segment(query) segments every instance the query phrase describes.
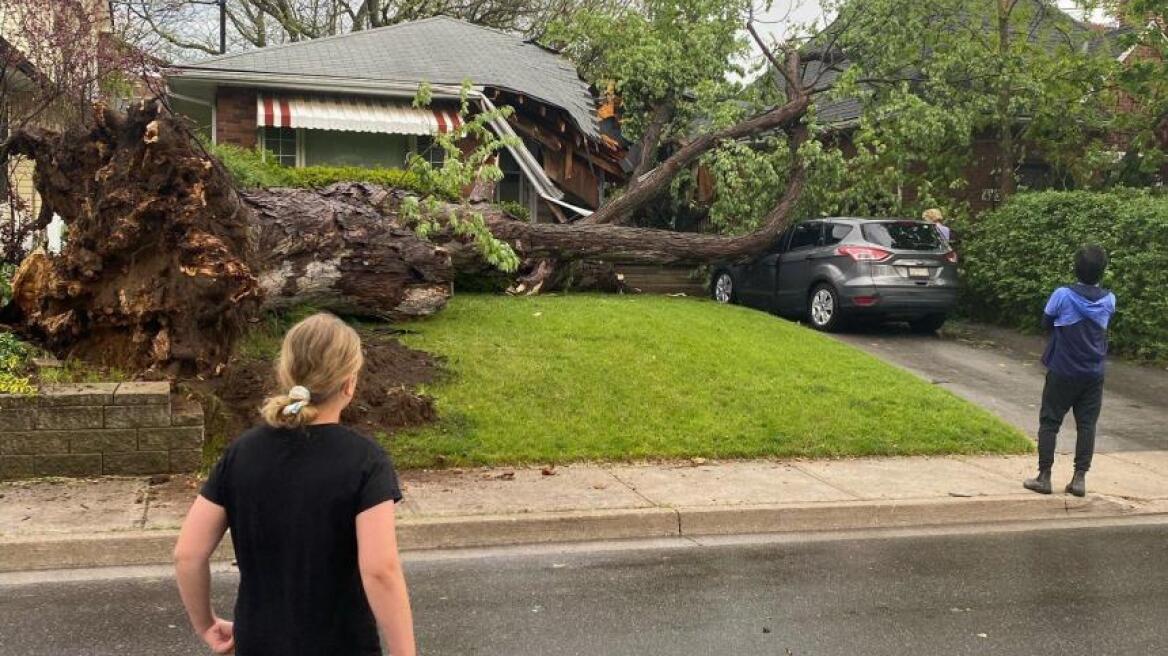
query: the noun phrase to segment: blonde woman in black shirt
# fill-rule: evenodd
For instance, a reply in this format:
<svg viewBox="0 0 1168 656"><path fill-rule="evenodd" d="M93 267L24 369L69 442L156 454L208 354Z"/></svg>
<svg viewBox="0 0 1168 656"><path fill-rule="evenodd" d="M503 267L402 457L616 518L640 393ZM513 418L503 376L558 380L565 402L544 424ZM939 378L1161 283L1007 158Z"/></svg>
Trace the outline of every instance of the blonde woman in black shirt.
<svg viewBox="0 0 1168 656"><path fill-rule="evenodd" d="M275 371L283 393L268 400L262 410L264 424L245 433L228 447L187 514L175 551L176 572L181 596L195 630L215 653L293 656L381 656L377 627L382 630L392 656L414 656L416 652L409 598L396 543L394 504L402 498L393 465L379 444L339 424L341 411L352 401L363 360L360 339L354 330L332 315L317 314L295 325L285 337ZM232 623L213 614L210 598L210 557L229 527L241 577Z"/></svg>

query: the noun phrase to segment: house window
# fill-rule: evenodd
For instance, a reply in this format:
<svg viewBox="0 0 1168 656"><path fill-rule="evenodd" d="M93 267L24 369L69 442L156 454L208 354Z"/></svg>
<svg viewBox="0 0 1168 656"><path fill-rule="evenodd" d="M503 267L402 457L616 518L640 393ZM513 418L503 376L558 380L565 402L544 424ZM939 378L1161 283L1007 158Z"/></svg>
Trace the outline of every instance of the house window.
<svg viewBox="0 0 1168 656"><path fill-rule="evenodd" d="M524 195L523 175L519 165L508 150L504 149L499 151L499 166L503 173L503 178L495 185L495 201L512 201L526 205L526 199Z"/></svg>
<svg viewBox="0 0 1168 656"><path fill-rule="evenodd" d="M297 166L297 133L294 128L276 127L263 127L261 134L262 146L267 156L282 166L293 167Z"/></svg>
<svg viewBox="0 0 1168 656"><path fill-rule="evenodd" d="M409 144L409 137L400 134L375 133L309 129L302 132L303 151L303 161L306 166L353 166L365 168L400 168L404 166Z"/></svg>
<svg viewBox="0 0 1168 656"><path fill-rule="evenodd" d="M434 168L440 168L444 163L446 154L444 149L438 145L432 136L418 136L416 139L416 148L415 152L422 157Z"/></svg>

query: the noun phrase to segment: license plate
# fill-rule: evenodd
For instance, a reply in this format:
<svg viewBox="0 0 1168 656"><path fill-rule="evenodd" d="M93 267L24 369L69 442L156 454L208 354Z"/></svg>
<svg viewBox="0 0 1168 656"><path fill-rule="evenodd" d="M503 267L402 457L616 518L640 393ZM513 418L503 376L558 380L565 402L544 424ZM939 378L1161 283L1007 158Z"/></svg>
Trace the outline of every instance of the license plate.
<svg viewBox="0 0 1168 656"><path fill-rule="evenodd" d="M930 277L930 272L929 268L925 267L909 267L908 270L908 275L911 277Z"/></svg>

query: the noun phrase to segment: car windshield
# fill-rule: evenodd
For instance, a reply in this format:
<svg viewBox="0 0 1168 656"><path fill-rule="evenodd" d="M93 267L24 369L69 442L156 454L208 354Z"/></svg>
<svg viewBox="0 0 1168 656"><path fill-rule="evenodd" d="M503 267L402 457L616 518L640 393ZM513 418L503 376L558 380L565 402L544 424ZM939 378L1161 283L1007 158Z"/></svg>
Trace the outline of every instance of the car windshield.
<svg viewBox="0 0 1168 656"><path fill-rule="evenodd" d="M909 221L869 223L862 226L862 232L865 239L872 243L897 250L908 250L931 251L939 249L941 245L941 238L936 228L931 224Z"/></svg>

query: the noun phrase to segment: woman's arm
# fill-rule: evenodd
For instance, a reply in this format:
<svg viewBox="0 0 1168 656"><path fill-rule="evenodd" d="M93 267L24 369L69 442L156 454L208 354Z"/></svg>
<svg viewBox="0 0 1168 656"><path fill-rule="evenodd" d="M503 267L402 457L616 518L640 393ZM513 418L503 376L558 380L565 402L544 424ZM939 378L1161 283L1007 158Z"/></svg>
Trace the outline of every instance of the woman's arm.
<svg viewBox="0 0 1168 656"><path fill-rule="evenodd" d="M416 647L409 598L396 541L394 501L386 501L357 514L356 522L360 574L369 604L388 642L391 656L416 656Z"/></svg>
<svg viewBox="0 0 1168 656"><path fill-rule="evenodd" d="M217 618L213 613L210 596L210 558L225 533L227 526L226 511L221 507L199 495L193 504L183 524L174 552L176 575L181 597L195 631L215 653L230 653L234 648L233 628L231 623Z"/></svg>

